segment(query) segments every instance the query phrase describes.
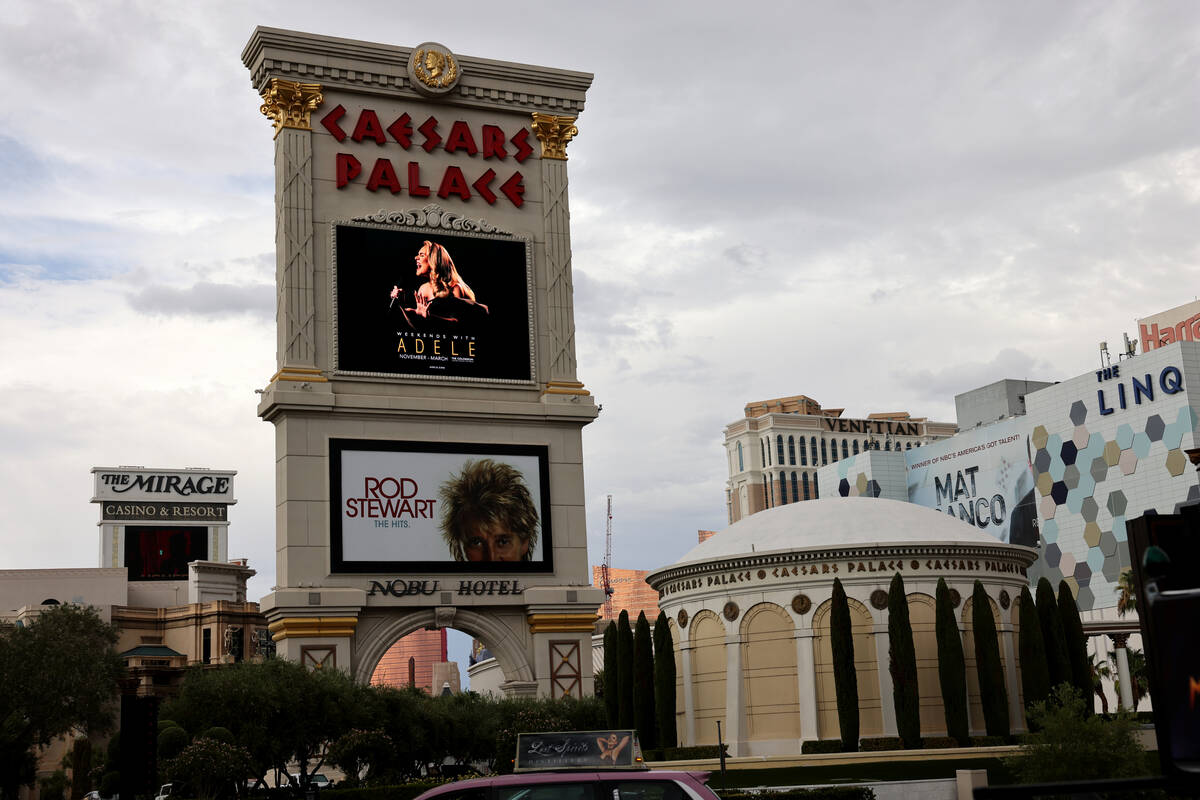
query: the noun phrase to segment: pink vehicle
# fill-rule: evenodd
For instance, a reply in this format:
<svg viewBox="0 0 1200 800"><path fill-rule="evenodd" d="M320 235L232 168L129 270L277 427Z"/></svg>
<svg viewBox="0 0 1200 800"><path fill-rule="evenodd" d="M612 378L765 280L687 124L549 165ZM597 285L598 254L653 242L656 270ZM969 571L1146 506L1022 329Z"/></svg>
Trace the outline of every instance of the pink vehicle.
<svg viewBox="0 0 1200 800"><path fill-rule="evenodd" d="M575 771L524 773L473 779L447 784L424 793L416 800L530 800L719 800L718 796L704 784L709 773L642 769L636 770Z"/></svg>
<svg viewBox="0 0 1200 800"><path fill-rule="evenodd" d="M645 767L636 734L633 730L519 734L513 774L465 780L435 788L419 796L416 800L719 800L718 796L705 785L709 772L651 770Z"/></svg>

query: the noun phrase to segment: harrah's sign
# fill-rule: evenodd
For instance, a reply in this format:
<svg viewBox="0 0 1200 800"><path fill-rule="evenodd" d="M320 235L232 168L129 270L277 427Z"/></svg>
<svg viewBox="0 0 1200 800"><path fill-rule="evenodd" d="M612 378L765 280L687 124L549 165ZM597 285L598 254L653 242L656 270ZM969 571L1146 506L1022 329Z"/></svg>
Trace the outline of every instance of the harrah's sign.
<svg viewBox="0 0 1200 800"><path fill-rule="evenodd" d="M509 158L521 165L533 152L528 128L522 127L510 133L497 125L484 124L474 128L462 119L445 124L432 115L418 123L406 112L385 123L373 109L362 109L355 119L347 119L347 111L340 103L319 121L339 144L349 140L355 143L373 142L378 147L398 148L409 153L418 149L430 155L436 150L494 163L500 168ZM404 156L395 164L390 157L377 157L367 170L363 160L351 153L340 152L335 155L336 186L340 190L357 183L372 192L386 191L396 196L405 192L411 197L424 198L434 195L444 200L454 196L466 202L476 195L492 206L503 196L515 207L523 206L524 178L519 169L504 177L488 164L480 164L466 172L458 165L447 165L438 176L422 173L422 163Z"/></svg>
<svg viewBox="0 0 1200 800"><path fill-rule="evenodd" d="M1200 302L1194 302L1139 320L1139 336L1143 353L1179 341L1200 341Z"/></svg>

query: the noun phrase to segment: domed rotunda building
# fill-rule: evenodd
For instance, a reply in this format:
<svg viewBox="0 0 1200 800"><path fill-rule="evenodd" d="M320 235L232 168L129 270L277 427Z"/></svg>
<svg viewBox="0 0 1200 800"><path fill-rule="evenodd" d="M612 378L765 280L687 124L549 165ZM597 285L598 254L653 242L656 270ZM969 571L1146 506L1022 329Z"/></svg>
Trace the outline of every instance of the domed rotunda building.
<svg viewBox="0 0 1200 800"><path fill-rule="evenodd" d="M1023 724L1016 636L1018 600L1037 550L1003 543L956 518L916 504L867 497L825 499L785 505L749 516L696 546L677 563L651 573L646 581L661 594L660 606L670 619L676 650L678 736L681 745L716 744L718 720L732 756L799 754L802 741L839 738L830 638L830 606L834 578L839 578L849 599L860 705L861 737L896 736L891 679L888 668L887 593L892 577L899 571L905 583L917 657L922 736L945 736L945 721L937 669L934 598L938 578L946 579L962 633L967 670L970 730L974 736L985 733L974 655L971 602L974 580L981 580L996 619L1014 732Z"/></svg>

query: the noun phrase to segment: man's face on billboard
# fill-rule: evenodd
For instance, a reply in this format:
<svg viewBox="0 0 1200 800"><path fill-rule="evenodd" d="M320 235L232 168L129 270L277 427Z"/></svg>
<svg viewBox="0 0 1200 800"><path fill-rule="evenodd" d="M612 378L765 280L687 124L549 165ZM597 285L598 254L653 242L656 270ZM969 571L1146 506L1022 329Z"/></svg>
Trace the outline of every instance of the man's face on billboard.
<svg viewBox="0 0 1200 800"><path fill-rule="evenodd" d="M514 562L523 560L529 548L529 544L497 523L477 525L468 525L464 539L464 552L468 561L475 562Z"/></svg>

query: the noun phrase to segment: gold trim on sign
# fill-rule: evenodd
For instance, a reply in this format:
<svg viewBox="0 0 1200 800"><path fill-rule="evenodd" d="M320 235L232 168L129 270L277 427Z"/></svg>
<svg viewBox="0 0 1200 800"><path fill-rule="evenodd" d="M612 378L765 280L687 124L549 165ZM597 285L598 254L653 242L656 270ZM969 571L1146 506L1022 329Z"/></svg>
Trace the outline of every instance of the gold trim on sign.
<svg viewBox="0 0 1200 800"><path fill-rule="evenodd" d="M324 377L320 369L290 367L286 367L281 369L271 377L269 382L282 381L313 382L328 382L328 378Z"/></svg>
<svg viewBox="0 0 1200 800"><path fill-rule="evenodd" d="M261 94L263 101L259 111L274 122L276 138L283 127L311 131L310 114L323 103L322 86L318 83L300 83L272 77L268 86Z"/></svg>
<svg viewBox="0 0 1200 800"><path fill-rule="evenodd" d="M542 144L542 151L541 155L542 159L567 160L566 149L567 145L578 133L578 129L575 123L577 118L572 116L558 116L537 112L533 112L532 117L533 132Z"/></svg>
<svg viewBox="0 0 1200 800"><path fill-rule="evenodd" d="M591 393L584 388L584 384L580 382L554 381L547 381L546 388L543 393L548 394L573 395L587 396Z"/></svg>
<svg viewBox="0 0 1200 800"><path fill-rule="evenodd" d="M591 632L599 615L594 613L583 614L555 613L536 613L528 615L527 619L531 633L574 632Z"/></svg>
<svg viewBox="0 0 1200 800"><path fill-rule="evenodd" d="M287 638L296 637L343 636L353 635L357 624L357 617L288 617L269 623L268 628L272 635L272 639L277 642Z"/></svg>

